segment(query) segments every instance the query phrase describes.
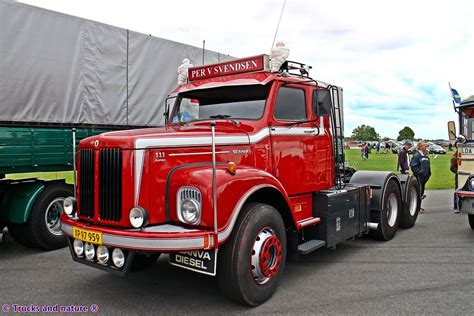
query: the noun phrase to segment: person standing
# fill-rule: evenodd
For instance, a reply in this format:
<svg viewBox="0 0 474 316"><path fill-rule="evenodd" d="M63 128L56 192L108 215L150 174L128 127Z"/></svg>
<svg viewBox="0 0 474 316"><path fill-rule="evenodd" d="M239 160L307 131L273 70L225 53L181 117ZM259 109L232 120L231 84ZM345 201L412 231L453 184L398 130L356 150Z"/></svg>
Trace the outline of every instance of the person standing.
<svg viewBox="0 0 474 316"><path fill-rule="evenodd" d="M412 171L418 178L420 183L421 189L421 194L423 200L426 197L425 193L425 186L431 175L430 162L428 155L429 151L428 150L429 145L426 141L422 140L417 144L417 150L414 155L412 161L411 159L410 166Z"/></svg>
<svg viewBox="0 0 474 316"><path fill-rule="evenodd" d="M411 148L412 144L410 141L404 141L403 145L398 154L398 157L397 168L401 173L402 174L406 174L410 167L410 161L408 153L408 150Z"/></svg>
<svg viewBox="0 0 474 316"><path fill-rule="evenodd" d="M380 142L377 142L376 147L377 154L379 154L380 146Z"/></svg>
<svg viewBox="0 0 474 316"><path fill-rule="evenodd" d="M365 143L363 143L360 148L360 152L362 160L363 160L367 159L365 157Z"/></svg>
<svg viewBox="0 0 474 316"><path fill-rule="evenodd" d="M368 157L369 159L370 147L369 143L366 143L364 151L365 153L365 157L367 161Z"/></svg>
<svg viewBox="0 0 474 316"><path fill-rule="evenodd" d="M458 154L457 143L455 143L455 146L456 150L450 160L450 171L454 173L454 193L453 200L454 208L454 213L458 213L460 212L458 208L458 201L456 193L456 191L458 188L458 178L457 174L458 170Z"/></svg>

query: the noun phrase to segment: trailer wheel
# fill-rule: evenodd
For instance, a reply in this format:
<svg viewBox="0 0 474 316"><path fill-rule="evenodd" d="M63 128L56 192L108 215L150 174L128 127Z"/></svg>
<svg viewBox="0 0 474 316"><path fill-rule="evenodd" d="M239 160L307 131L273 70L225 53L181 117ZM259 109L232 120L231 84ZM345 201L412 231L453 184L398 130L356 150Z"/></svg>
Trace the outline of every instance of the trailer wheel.
<svg viewBox="0 0 474 316"><path fill-rule="evenodd" d="M64 183L59 182L47 183L43 192L37 199L33 205L27 222L23 224L10 224L8 227L10 233L14 240L23 245L28 247L41 248L47 250L51 250L65 247L67 243L66 237L61 230L59 218L63 211L63 207L62 203L66 197L73 195L73 187Z"/></svg>
<svg viewBox="0 0 474 316"><path fill-rule="evenodd" d="M147 268L151 266L157 261L160 256L160 253L147 254L137 253L136 253L134 257L130 271L134 271L133 272L142 270Z"/></svg>
<svg viewBox="0 0 474 316"><path fill-rule="evenodd" d="M218 283L224 294L231 299L245 305L256 306L266 301L274 294L283 274L286 256L286 238L284 222L276 209L266 204L255 203L245 205L235 226L234 231L227 243L223 246L221 256L219 256L218 275Z"/></svg>
<svg viewBox="0 0 474 316"><path fill-rule="evenodd" d="M474 231L474 214L468 214L468 218L471 229L473 229Z"/></svg>
<svg viewBox="0 0 474 316"><path fill-rule="evenodd" d="M421 203L420 190L419 183L416 177L411 177L407 189L408 193L406 202L405 202L401 213L400 220L400 227L405 228L410 228L414 226L419 212Z"/></svg>
<svg viewBox="0 0 474 316"><path fill-rule="evenodd" d="M371 231L371 235L375 238L381 240L387 241L393 238L396 233L398 229L400 217L401 207L401 194L398 185L393 181L389 181L385 191L383 203L383 207L382 211L378 211L374 213L375 221L379 224L377 230Z"/></svg>

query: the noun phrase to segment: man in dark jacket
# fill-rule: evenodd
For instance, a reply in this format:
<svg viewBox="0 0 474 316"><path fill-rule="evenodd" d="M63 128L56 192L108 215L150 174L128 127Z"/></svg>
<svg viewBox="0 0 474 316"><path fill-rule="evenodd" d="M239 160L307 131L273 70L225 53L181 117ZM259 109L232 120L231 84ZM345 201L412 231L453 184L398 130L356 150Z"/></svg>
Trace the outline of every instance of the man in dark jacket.
<svg viewBox="0 0 474 316"><path fill-rule="evenodd" d="M429 151L428 150L429 144L425 141L420 141L417 146L417 150L414 155L412 161L411 159L410 166L412 171L418 178L420 182L422 199L423 199L427 196L424 195L425 187L426 182L428 181L431 175L430 165L430 161L428 155Z"/></svg>
<svg viewBox="0 0 474 316"><path fill-rule="evenodd" d="M404 141L403 145L398 154L398 159L397 168L402 174L406 174L409 169L410 159L409 161L408 151L412 145L413 144L409 141Z"/></svg>

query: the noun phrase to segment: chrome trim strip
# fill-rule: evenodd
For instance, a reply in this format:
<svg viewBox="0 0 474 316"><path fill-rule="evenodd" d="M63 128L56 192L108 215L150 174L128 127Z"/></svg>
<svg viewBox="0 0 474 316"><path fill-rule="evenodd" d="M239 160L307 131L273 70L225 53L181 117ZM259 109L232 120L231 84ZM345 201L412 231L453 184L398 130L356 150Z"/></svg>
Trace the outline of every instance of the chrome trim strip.
<svg viewBox="0 0 474 316"><path fill-rule="evenodd" d="M309 226L309 225L321 222L321 219L318 217L314 218L312 218L303 220L303 221L298 222L296 223L302 227L300 228L303 228Z"/></svg>
<svg viewBox="0 0 474 316"><path fill-rule="evenodd" d="M167 156L183 156L200 155L210 155L213 153L211 152L195 152L193 153L180 153L170 154ZM226 154L231 152L229 151L219 151L215 153L218 154Z"/></svg>
<svg viewBox="0 0 474 316"><path fill-rule="evenodd" d="M466 171L458 170L457 174L458 173L460 175L465 175L469 176L472 174L470 172Z"/></svg>

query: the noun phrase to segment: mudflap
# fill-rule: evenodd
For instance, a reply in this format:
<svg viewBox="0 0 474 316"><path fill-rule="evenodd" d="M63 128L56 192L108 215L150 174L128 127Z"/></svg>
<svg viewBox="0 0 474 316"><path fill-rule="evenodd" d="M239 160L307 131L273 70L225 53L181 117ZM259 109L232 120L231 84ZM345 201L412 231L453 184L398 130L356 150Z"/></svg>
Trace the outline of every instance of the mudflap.
<svg viewBox="0 0 474 316"><path fill-rule="evenodd" d="M169 256L169 262L171 265L186 269L200 273L209 275L214 276L216 275L217 255L218 251L216 249L212 250L194 250L182 252L170 253Z"/></svg>

